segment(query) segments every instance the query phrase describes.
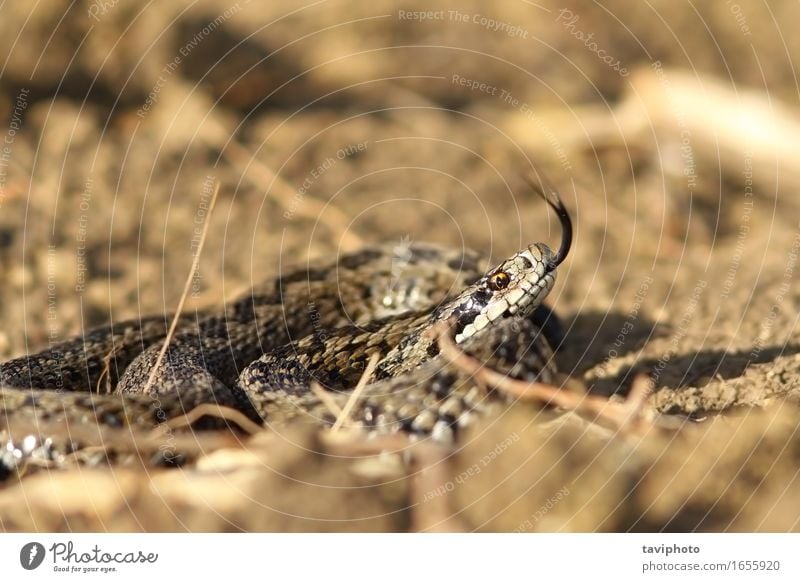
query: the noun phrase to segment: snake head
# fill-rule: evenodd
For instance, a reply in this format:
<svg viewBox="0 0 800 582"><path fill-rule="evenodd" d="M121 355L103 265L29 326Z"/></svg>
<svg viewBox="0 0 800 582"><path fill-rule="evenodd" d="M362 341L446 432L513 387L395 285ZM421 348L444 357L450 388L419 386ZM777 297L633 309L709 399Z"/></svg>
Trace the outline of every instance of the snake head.
<svg viewBox="0 0 800 582"><path fill-rule="evenodd" d="M455 323L455 342L460 342L478 333L499 319L512 316L525 317L541 304L552 288L555 281L556 272L555 253L544 243L536 243L520 251L494 268L466 289L440 311L439 318L444 319L452 318Z"/></svg>
<svg viewBox="0 0 800 582"><path fill-rule="evenodd" d="M554 253L545 243L535 243L520 251L490 271L466 289L454 300L439 310L436 315L440 319L450 319L455 322L455 341L459 342L471 337L501 318L514 316L527 317L541 304L553 287L558 266L565 260L571 247L573 235L571 219L558 193L548 184L542 187L531 179L530 184L555 212L561 225L561 241L558 251Z"/></svg>

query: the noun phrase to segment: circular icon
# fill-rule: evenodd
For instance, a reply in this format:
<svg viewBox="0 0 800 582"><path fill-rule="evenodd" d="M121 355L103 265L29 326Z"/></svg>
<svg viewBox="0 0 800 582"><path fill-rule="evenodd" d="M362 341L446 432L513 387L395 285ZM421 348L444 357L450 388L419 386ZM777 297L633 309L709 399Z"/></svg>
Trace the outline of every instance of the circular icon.
<svg viewBox="0 0 800 582"><path fill-rule="evenodd" d="M33 570L41 565L45 557L45 549L43 545L37 542L29 542L23 546L20 552L20 562L23 568L27 570Z"/></svg>

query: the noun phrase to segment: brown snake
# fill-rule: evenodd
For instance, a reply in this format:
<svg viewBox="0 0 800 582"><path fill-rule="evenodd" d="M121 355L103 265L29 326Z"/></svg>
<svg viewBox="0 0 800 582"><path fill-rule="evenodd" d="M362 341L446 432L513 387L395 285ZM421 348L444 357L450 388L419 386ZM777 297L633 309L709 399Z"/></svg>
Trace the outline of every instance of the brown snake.
<svg viewBox="0 0 800 582"><path fill-rule="evenodd" d="M100 328L39 353L0 363L0 478L31 459L57 465L92 440L80 431L86 429L107 445L101 457L115 456L114 441L104 431L143 435L167 419L177 417L201 404L212 403L239 409L254 421L269 424L301 420L330 425L336 416L310 387L315 380L328 391L333 401L342 407L373 356L379 359L372 378L351 414L351 423L373 432L403 431L451 443L459 429L503 401L497 395L485 393L472 377L439 356L438 345L430 330L440 320L449 323L462 350L497 369L519 379L553 382L556 373L551 346L557 335L555 317L542 303L552 287L557 268L568 254L572 239L571 220L555 190L539 191L557 214L562 226L562 242L556 254L542 243L532 244L490 269L477 253L417 243L379 246L292 270L255 288L219 312L183 315L147 394L143 392L164 343L170 316L156 316ZM199 426L218 427L222 421L205 418Z"/></svg>

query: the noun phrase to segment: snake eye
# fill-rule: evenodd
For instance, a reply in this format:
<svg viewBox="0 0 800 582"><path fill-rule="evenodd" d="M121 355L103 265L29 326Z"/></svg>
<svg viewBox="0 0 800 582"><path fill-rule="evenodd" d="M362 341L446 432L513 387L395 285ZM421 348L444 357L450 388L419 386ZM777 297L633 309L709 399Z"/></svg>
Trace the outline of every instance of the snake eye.
<svg viewBox="0 0 800 582"><path fill-rule="evenodd" d="M490 278L490 284L493 290L500 290L504 289L508 286L510 282L510 278L508 274L502 271L492 275Z"/></svg>

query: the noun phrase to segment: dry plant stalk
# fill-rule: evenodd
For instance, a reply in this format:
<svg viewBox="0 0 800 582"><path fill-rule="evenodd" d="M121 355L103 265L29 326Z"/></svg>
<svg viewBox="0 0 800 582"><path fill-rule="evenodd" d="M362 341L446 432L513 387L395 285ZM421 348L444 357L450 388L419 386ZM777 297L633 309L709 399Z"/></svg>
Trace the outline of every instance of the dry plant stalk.
<svg viewBox="0 0 800 582"><path fill-rule="evenodd" d="M342 414L342 409L329 392L324 389L318 382L312 381L310 384L310 389L320 400L331 413L338 419Z"/></svg>
<svg viewBox="0 0 800 582"><path fill-rule="evenodd" d="M246 432L251 435L265 430L262 426L253 421L240 411L230 407L209 403L205 403L199 405L182 415L173 418L160 425L153 430L153 434L157 435L171 431L173 429L191 425L202 417L206 416L223 419L229 422L233 422Z"/></svg>
<svg viewBox="0 0 800 582"><path fill-rule="evenodd" d="M17 476L17 480L21 480L31 467L48 468L59 468L62 464L73 463L78 464L95 453L107 453L111 447L115 450L138 455L140 459L147 451L154 452L161 448L166 431L153 430L147 433L140 433L129 428L105 428L99 431L90 427L69 425L67 429L69 438L85 444L79 449L64 455L59 462L35 457L26 459ZM228 431L209 432L171 435L172 444L178 449L190 455L199 455L210 450L237 447L241 446L241 441ZM41 421L38 428L44 433L50 433L60 430L64 430L65 426L53 421ZM10 434L16 433L16 424L9 427ZM28 424L20 425L27 434ZM213 412L203 412L212 416Z"/></svg>
<svg viewBox="0 0 800 582"><path fill-rule="evenodd" d="M441 353L460 369L475 377L476 381L522 400L536 401L573 411L593 422L599 421L611 425L623 434L643 434L652 427L652 423L641 416L641 412L652 389L652 382L646 374L637 375L627 398L624 402L615 402L603 397L579 393L543 383L516 380L487 367L459 349L454 342L450 334L451 325L447 322L441 322L433 328L432 333L437 340Z"/></svg>
<svg viewBox="0 0 800 582"><path fill-rule="evenodd" d="M155 379L156 374L165 356L175 332L182 312L192 284L193 279L198 267L200 258L207 236L210 225L211 218L216 202L219 193L220 185L219 181L215 181L213 192L210 200L209 207L197 249L193 258L191 268L186 280L185 285L179 303L160 351L146 382L143 393L149 394Z"/></svg>
<svg viewBox="0 0 800 582"><path fill-rule="evenodd" d="M103 367L95 388L98 395L103 392L101 387L105 382L106 388L106 393L111 393L113 390L111 386L110 378L111 370L110 370L112 361L118 353L118 349L116 348L108 352L103 358Z"/></svg>
<svg viewBox="0 0 800 582"><path fill-rule="evenodd" d="M451 477L447 470L447 459L451 453L442 447L427 443L420 443L419 447L415 450L412 459L415 471L412 475L411 501L412 505L411 520L411 531L416 532L458 533L469 531L466 523L455 513L447 495L437 496L427 499L427 493L439 490L446 485Z"/></svg>
<svg viewBox="0 0 800 582"><path fill-rule="evenodd" d="M361 394L371 378L380 358L380 354L376 352L372 354L358 382L337 418L331 429L332 432L338 432L345 422L349 420L353 408L360 398Z"/></svg>
<svg viewBox="0 0 800 582"><path fill-rule="evenodd" d="M466 525L454 512L446 495L426 500L426 493L434 491L449 480L447 460L452 451L445 447L429 441L412 441L406 434L398 433L367 439L361 435L350 433L344 438L341 433L326 432L321 434L321 440L328 453L349 458L371 457L389 453L402 454L410 459L411 469L408 474L410 481L409 490L411 517L411 530L417 532L460 532L469 531Z"/></svg>
<svg viewBox="0 0 800 582"><path fill-rule="evenodd" d="M370 457L385 453L404 453L410 450L418 444L413 442L404 433L395 433L379 436L370 439L364 438L361 433L346 432L334 433L325 430L318 435L326 450L332 454L349 458Z"/></svg>

